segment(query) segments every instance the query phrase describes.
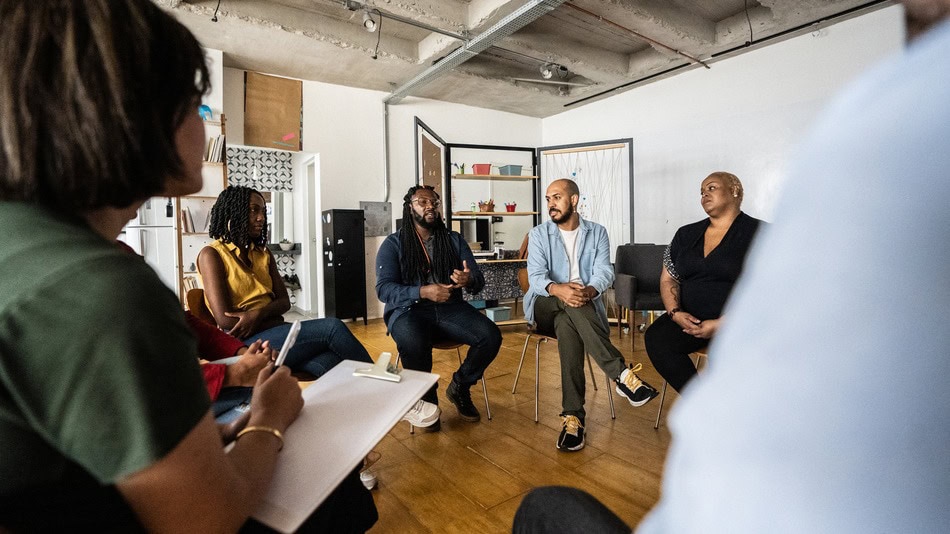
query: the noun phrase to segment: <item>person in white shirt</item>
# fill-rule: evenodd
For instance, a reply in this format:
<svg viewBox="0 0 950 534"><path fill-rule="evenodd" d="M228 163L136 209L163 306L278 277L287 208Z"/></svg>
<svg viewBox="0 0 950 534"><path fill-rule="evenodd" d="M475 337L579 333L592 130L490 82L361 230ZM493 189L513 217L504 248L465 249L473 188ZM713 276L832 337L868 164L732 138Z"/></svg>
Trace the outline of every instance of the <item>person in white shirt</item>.
<svg viewBox="0 0 950 534"><path fill-rule="evenodd" d="M943 22L918 38L905 52L869 72L834 102L801 150L775 214L775 221L752 247L746 272L727 307L728 317L710 351L710 369L691 384L670 416L673 443L666 463L661 501L639 526L638 533L679 532L946 532L950 519L950 462L946 461L950 432L950 335L945 318L950 310L950 284L945 277L950 260L950 152L946 146L950 133L950 0L905 0L911 35L943 18ZM516 516L514 532L545 532L552 524L565 533L562 498L578 504L573 490L545 489L546 512L530 494ZM595 502L572 516L589 531L598 531L603 508Z"/></svg>
<svg viewBox="0 0 950 534"><path fill-rule="evenodd" d="M635 374L641 365L627 367L621 352L610 343L605 303L600 296L613 283L614 273L610 261L610 247L606 229L599 224L582 219L576 210L580 196L577 184L571 180L561 179L550 183L545 196L551 220L533 228L529 234L527 266L530 285L524 300L525 318L536 325L539 333L557 336L562 378L562 430L557 441L557 449L564 451L578 451L584 447L585 391L584 356L589 353L606 374L616 381L616 391L634 406L641 406L657 395L657 391Z"/></svg>

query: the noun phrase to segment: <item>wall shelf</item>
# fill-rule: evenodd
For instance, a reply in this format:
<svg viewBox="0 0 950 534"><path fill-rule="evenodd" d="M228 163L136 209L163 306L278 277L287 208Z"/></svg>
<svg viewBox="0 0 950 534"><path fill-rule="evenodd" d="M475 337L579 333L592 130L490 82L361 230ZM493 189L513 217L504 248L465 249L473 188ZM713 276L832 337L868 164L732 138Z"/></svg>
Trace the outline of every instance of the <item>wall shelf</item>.
<svg viewBox="0 0 950 534"><path fill-rule="evenodd" d="M468 211L452 212L452 216L466 217L473 216L471 217L486 216L532 216L537 215L540 213L535 211L529 212L509 212L505 211L501 212L488 212L480 211L476 212Z"/></svg>
<svg viewBox="0 0 950 534"><path fill-rule="evenodd" d="M456 174L452 176L453 179L472 180L486 180L503 181L507 180L514 181L521 181L538 180L538 176L514 175L507 175L489 174L485 175L469 174Z"/></svg>

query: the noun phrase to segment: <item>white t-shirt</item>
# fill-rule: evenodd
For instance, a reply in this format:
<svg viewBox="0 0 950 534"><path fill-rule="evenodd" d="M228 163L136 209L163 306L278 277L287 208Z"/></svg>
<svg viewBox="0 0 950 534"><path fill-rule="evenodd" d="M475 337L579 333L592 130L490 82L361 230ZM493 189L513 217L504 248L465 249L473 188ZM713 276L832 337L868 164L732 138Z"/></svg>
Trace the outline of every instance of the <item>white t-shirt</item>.
<svg viewBox="0 0 950 534"><path fill-rule="evenodd" d="M579 271L579 264L577 250L577 238L579 234L579 227L569 231L559 229L561 235L566 247L567 254L570 264L570 273L569 282L575 282L582 283Z"/></svg>

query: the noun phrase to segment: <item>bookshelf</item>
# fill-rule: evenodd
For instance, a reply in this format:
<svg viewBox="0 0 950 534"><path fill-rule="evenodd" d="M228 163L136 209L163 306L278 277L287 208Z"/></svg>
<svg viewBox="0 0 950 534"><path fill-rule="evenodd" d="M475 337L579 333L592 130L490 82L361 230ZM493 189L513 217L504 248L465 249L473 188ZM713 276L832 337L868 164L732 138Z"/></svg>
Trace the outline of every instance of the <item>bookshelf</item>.
<svg viewBox="0 0 950 534"><path fill-rule="evenodd" d="M201 249L211 242L208 232L211 209L221 191L227 186L226 135L226 117L222 114L219 120L204 120L206 139L205 160L203 164L203 187L199 192L193 195L178 197L176 205L176 220L179 266L179 293L182 304L187 304L186 296L189 289L201 286L197 271L197 256Z"/></svg>

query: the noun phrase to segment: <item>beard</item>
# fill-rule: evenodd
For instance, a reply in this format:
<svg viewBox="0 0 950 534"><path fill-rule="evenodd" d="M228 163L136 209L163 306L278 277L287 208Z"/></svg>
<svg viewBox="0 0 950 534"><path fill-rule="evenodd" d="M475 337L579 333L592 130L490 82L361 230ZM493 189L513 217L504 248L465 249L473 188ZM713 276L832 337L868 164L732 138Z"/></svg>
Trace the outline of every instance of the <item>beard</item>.
<svg viewBox="0 0 950 534"><path fill-rule="evenodd" d="M549 210L549 214L553 223L560 224L570 219L575 211L572 205L568 205L567 210L563 212L559 212L561 217L556 216L556 215L551 213L551 210Z"/></svg>
<svg viewBox="0 0 950 534"><path fill-rule="evenodd" d="M412 216L415 223L428 230L433 231L445 227L440 214L436 211L434 220L431 223L426 220L424 215L420 215L413 210Z"/></svg>

